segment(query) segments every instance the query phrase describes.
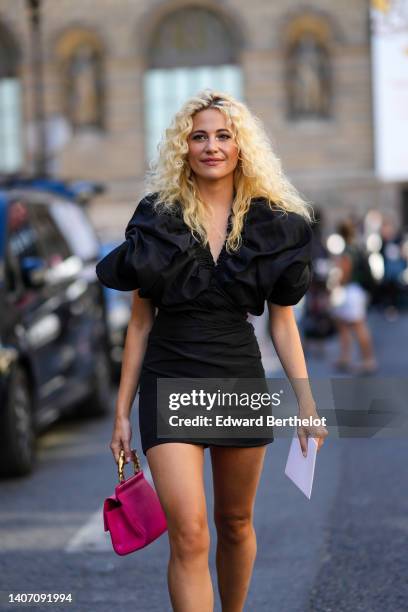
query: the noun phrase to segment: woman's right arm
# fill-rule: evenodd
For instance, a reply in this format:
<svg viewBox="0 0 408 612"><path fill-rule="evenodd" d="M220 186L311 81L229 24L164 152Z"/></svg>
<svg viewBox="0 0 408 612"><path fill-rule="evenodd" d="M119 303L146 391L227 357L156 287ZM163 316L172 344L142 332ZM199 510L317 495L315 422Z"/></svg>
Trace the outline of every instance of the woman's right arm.
<svg viewBox="0 0 408 612"><path fill-rule="evenodd" d="M125 459L128 463L131 458L130 446L132 433L130 421L130 413L139 383L139 379L147 344L148 336L155 318L155 309L150 299L141 299L136 289L133 294L131 314L127 329L122 362L120 380L116 403L113 433L110 446L116 462L118 464L121 449L125 450Z"/></svg>

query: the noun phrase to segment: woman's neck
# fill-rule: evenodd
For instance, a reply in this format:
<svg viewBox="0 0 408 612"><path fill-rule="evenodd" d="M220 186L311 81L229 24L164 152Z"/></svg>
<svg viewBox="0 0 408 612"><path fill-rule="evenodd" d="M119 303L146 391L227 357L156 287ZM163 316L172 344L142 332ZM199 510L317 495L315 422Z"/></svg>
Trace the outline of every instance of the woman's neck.
<svg viewBox="0 0 408 612"><path fill-rule="evenodd" d="M234 188L232 180L224 181L203 181L196 177L197 186L202 200L212 209L221 209L229 211L231 208L234 197Z"/></svg>

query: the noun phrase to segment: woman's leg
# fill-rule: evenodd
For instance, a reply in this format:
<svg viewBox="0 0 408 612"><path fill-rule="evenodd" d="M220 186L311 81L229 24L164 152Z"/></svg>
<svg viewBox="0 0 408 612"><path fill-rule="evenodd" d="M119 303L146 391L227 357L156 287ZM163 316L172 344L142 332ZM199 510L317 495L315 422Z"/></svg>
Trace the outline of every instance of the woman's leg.
<svg viewBox="0 0 408 612"><path fill-rule="evenodd" d="M207 518L205 492L203 478L204 452L203 446L193 444L172 442L157 445L147 450L146 454L155 487L165 513L168 525L168 534L170 545L170 556L168 570L168 583L171 602L174 612L213 612L213 591L208 564L208 558L210 541Z"/></svg>
<svg viewBox="0 0 408 612"><path fill-rule="evenodd" d="M339 357L335 364L339 368L348 367L351 362L352 336L350 324L346 321L339 318L335 318L335 324L337 328L339 336L339 344L340 352Z"/></svg>
<svg viewBox="0 0 408 612"><path fill-rule="evenodd" d="M210 447L213 473L214 493L214 518L217 531L217 544L216 559L219 591L221 599L223 612L242 612L250 582L257 549L256 536L253 525L253 512L256 493L263 465L267 445L256 447Z"/></svg>
<svg viewBox="0 0 408 612"><path fill-rule="evenodd" d="M373 369L376 365L376 361L373 343L371 333L366 320L362 319L352 323L351 327L354 331L359 347L362 360L362 365L368 368L372 367Z"/></svg>

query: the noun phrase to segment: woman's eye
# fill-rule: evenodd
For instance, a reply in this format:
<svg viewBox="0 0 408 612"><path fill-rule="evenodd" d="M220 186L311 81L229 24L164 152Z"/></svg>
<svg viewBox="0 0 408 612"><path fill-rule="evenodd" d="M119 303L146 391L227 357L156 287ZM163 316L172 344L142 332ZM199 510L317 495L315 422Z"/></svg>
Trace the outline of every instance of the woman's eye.
<svg viewBox="0 0 408 612"><path fill-rule="evenodd" d="M203 134L197 134L192 137L193 140L201 140L207 138L207 136ZM219 138L223 140L230 139L231 137L230 135L225 133L226 134L221 134L217 136Z"/></svg>

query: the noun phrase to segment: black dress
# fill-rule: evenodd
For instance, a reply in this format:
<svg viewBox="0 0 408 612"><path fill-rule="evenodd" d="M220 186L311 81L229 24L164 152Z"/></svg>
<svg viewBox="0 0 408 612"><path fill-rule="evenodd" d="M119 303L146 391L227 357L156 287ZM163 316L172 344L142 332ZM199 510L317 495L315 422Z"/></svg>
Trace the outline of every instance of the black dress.
<svg viewBox="0 0 408 612"><path fill-rule="evenodd" d="M245 219L242 234L242 244L238 252L228 253L224 244L216 264L209 248L194 238L184 221L180 203L175 214L152 209L156 194L150 194L141 200L126 228L124 242L109 253L96 266L96 274L103 285L122 291L139 289L140 298L149 298L158 309L148 340L139 382L139 421L143 453L156 444L183 441L195 444L233 446L256 446L273 442L273 435L267 438L180 439L158 438L156 430L156 381L158 377L211 378L265 378L260 352L252 324L247 321L247 314L262 315L266 300L281 305L295 305L309 288L312 276L311 259L312 231L306 220L298 214L270 208L265 198L254 198ZM231 214L228 223L228 233L232 225Z"/></svg>

